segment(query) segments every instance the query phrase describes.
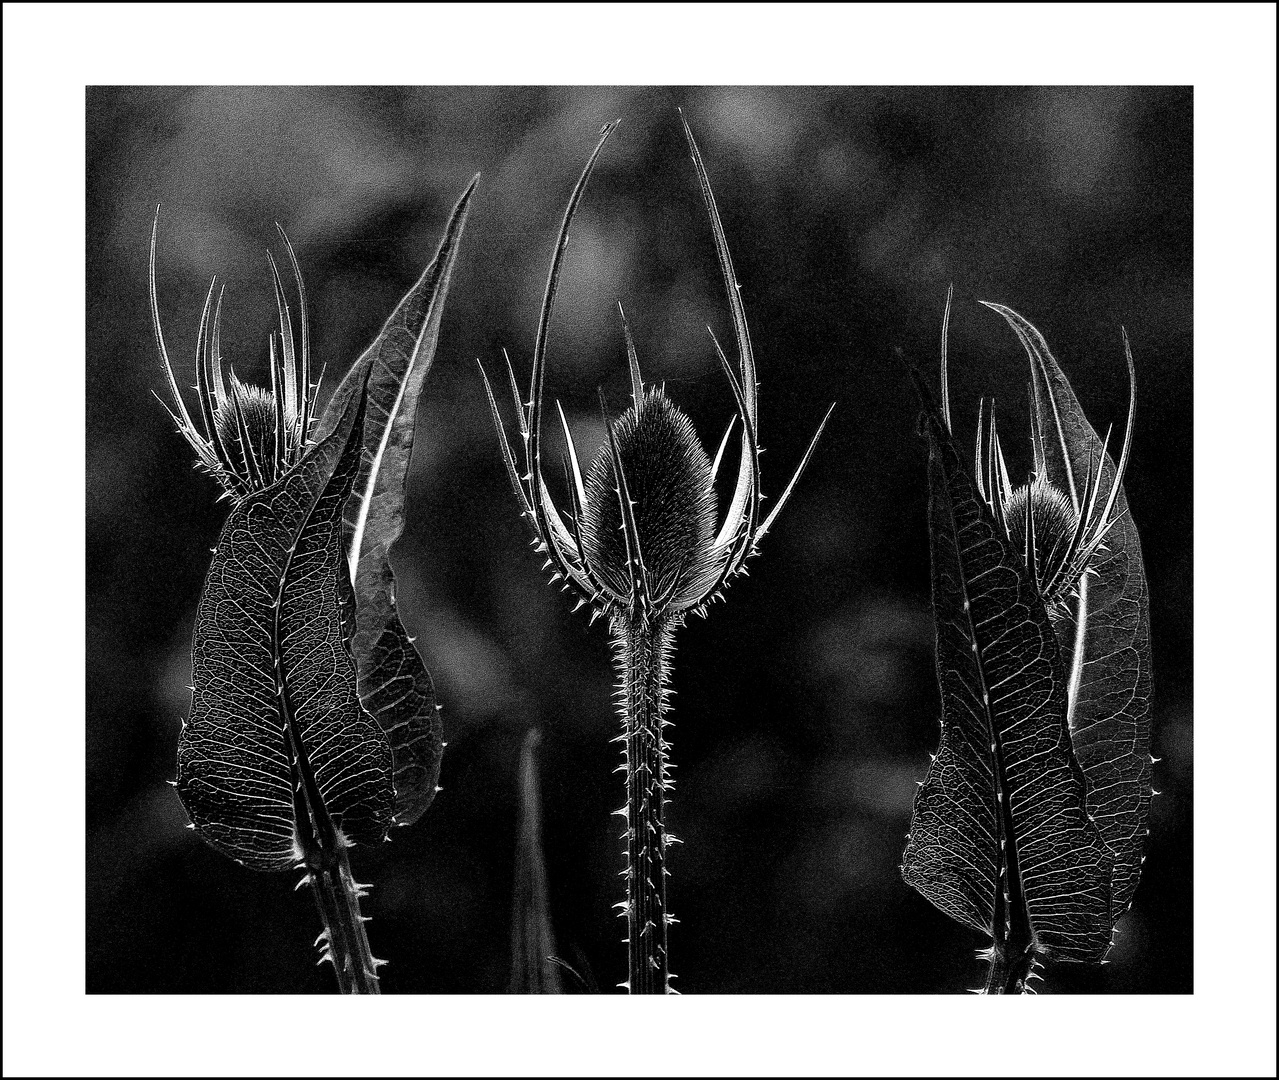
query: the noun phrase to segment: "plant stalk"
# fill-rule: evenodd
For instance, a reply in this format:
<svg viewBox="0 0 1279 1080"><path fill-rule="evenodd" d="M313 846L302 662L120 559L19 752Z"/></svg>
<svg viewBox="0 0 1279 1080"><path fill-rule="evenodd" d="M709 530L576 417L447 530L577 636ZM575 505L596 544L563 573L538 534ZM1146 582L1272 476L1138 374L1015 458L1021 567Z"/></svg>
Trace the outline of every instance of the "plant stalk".
<svg viewBox="0 0 1279 1080"><path fill-rule="evenodd" d="M320 939L324 946L321 961L328 959L334 967L341 994L380 994L379 982L376 972L378 962L373 958L359 907L359 897L364 895L361 887L353 879L344 842L336 851L336 859L329 865L310 869L304 881L310 882L324 929Z"/></svg>
<svg viewBox="0 0 1279 1080"><path fill-rule="evenodd" d="M627 802L619 814L625 813L627 826L625 832L627 897L624 905L628 931L628 992L632 994L660 994L671 992L666 932L671 919L666 906L666 851L672 839L664 828L664 811L671 782L664 733L671 653L677 620L636 611L615 617L613 633L619 682L618 695L625 730L618 741L624 742Z"/></svg>
<svg viewBox="0 0 1279 1080"><path fill-rule="evenodd" d="M297 824L296 842L300 853L298 868L305 872L302 882L311 885L324 929L315 944L322 946L321 963L327 959L333 964L341 994L380 994L377 969L380 964L372 955L358 901L369 887L358 884L352 875L347 853L351 845L329 815L308 760L296 723L291 720L285 731L294 779L295 820ZM281 695L289 716L287 691Z"/></svg>
<svg viewBox="0 0 1279 1080"><path fill-rule="evenodd" d="M995 946L990 950L987 977L983 992L987 994L1018 994L1026 992L1026 982L1035 967L1034 953L1030 947L1012 946L1010 942L1004 942L1002 946Z"/></svg>

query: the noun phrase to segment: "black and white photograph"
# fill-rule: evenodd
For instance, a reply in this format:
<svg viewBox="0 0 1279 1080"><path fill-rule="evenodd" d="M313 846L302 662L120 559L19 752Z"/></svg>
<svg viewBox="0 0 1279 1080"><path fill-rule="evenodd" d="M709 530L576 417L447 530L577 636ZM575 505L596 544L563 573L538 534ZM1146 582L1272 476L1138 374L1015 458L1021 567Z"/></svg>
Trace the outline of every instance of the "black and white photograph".
<svg viewBox="0 0 1279 1080"><path fill-rule="evenodd" d="M50 168L84 200L69 226L51 311L80 306L76 244L83 242L84 442L70 444L66 555L11 497L61 417L39 403L79 388L78 343L53 327L11 342L29 270L5 242L5 588L25 589L73 562L62 618L39 624L5 603L6 685L35 678L45 690L5 696L5 953L54 885L10 857L14 830L45 829L34 806L69 800L59 989L122 1036L152 1010L168 1047L236 1030L234 1019L194 1024L200 1010L258 1013L227 1046L174 1063L175 1074L352 1075L921 1075L1094 1073L1176 1075L1173 1059L1042 1044L1032 1064L1010 1054L1034 1030L1068 1044L1094 1024L1120 1042L1245 987L1220 974L1219 951L1260 978L1221 1074L1262 1075L1274 1062L1274 43L1260 77L1256 269L1226 262L1201 244L1210 85L1105 66L1062 80L951 58L934 78L884 59L873 81L825 58L811 76L696 65L716 15L704 5L588 5L608 24L581 46L620 50L617 77L542 58L526 75L458 64L522 25L590 16L561 5L373 5L349 47L375 40L396 59L331 69L258 62L290 48L279 5L159 5L156 75L101 77L112 65L86 62L75 156ZM985 1035L960 1058L859 1057L858 1041L916 1042L910 1015ZM860 11L902 34L934 5L805 6L813 35L856 31ZM116 1050L72 1064L6 1050L5 1075L153 1074ZM790 1057L745 1055L743 1017L817 1033ZM627 22L680 39L679 80L636 61ZM335 56L353 5L296 7ZM1035 996L1027 1031L1002 1037L990 995ZM629 1003L533 1004L526 996L669 996L661 1019ZM225 15L209 42L254 35L245 67L209 60L203 29ZM1099 6L1011 5L1032 33ZM1197 782L1196 701L1225 757ZM726 5L763 43L785 7ZM450 67L431 70L452 39L431 29L435 9L466 30ZM1216 333L1252 319L1255 345L1221 358ZM281 1048L241 1059L278 1002ZM17 215L16 148L6 133L5 230ZM53 722L82 770L62 767L36 730ZM5 961L6 1043L25 980ZM547 1025L517 1064L493 1043ZM1273 8L1225 4L1262 39ZM600 1027L564 1058L548 1032ZM77 694L84 657L83 725L48 706ZM1257 294L1205 313L1219 281ZM356 1015L321 1002L345 994L383 997ZM9 789L42 774L23 811ZM314 1042L366 1043L327 1058Z"/></svg>

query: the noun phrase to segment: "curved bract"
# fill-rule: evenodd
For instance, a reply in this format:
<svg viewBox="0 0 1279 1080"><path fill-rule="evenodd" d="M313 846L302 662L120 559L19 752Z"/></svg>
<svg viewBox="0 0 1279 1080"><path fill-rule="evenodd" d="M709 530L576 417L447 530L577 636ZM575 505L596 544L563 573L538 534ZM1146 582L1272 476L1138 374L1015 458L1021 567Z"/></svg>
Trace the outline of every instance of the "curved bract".
<svg viewBox="0 0 1279 1080"><path fill-rule="evenodd" d="M231 369L229 388L221 354L221 314L225 286L213 304L217 277L211 280L202 312L196 347L196 391L200 424L193 421L177 382L161 328L156 279L156 250L159 221L158 207L150 240L149 291L153 330L176 411L160 401L196 454L198 464L223 486L224 496L238 500L275 482L302 457L309 445L319 384L310 382L310 350L305 289L293 246L281 226L276 226L288 255L298 292L301 327L300 349L295 337L291 311L275 259L268 251L280 326L270 337L270 390L244 384Z"/></svg>
<svg viewBox="0 0 1279 1080"><path fill-rule="evenodd" d="M523 402L508 356L507 368L523 450L522 460L513 452L487 375L480 366L504 461L520 507L535 529L535 549L547 556L546 569L575 589L582 604L591 603L594 615L641 610L679 616L695 611L701 614L745 565L786 504L813 451L834 406L826 413L790 482L766 519L761 513L756 366L739 290L715 200L698 147L686 122L684 127L726 288L738 352L737 365L730 362L712 334L714 347L733 393L742 430L740 464L731 502L724 520L708 534L703 530L704 509L714 507L713 480L724 446L709 469L688 418L658 388L644 387L632 335L623 313L622 322L634 402L620 422L608 422L609 440L591 467L587 485L563 411L559 411L567 442L573 511L566 521L549 494L543 471L543 408L547 342L563 254L567 247L572 221L603 146L621 121L607 123L569 199L552 259L534 346L531 398ZM665 478L674 487L650 488L651 472L683 461L687 474ZM620 527L623 544L602 541L596 523L607 517ZM643 465L628 446L645 446ZM618 507L607 506L606 487ZM686 508L667 517L667 510L679 506ZM680 545L688 547L677 556L670 554Z"/></svg>

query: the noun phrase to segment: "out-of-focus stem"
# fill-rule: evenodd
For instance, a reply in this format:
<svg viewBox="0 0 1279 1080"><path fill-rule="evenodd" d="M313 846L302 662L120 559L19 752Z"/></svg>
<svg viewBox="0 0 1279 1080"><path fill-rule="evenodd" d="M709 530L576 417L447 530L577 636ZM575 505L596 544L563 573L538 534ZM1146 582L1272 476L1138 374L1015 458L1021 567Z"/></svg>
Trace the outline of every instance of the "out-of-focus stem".
<svg viewBox="0 0 1279 1080"><path fill-rule="evenodd" d="M519 784L520 814L516 843L516 856L511 945L512 951L511 993L556 994L563 992L559 969L554 958L557 951L549 907L546 868L541 836L541 801L536 749L541 739L541 729L534 728L526 735L521 752Z"/></svg>

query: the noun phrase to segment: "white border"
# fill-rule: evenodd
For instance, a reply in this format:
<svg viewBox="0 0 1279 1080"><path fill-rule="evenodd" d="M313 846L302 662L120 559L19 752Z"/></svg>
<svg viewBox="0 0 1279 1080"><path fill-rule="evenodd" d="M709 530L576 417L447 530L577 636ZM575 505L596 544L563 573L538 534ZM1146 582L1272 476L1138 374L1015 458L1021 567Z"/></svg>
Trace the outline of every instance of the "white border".
<svg viewBox="0 0 1279 1080"><path fill-rule="evenodd" d="M4 1065L5 1075L332 1074L447 1075L876 1075L1274 1075L1275 1067L1275 10L1272 5L789 5L6 5L4 9ZM90 998L83 996L83 713L72 673L83 668L83 511L82 282L85 83L279 83L857 83L1193 83L1195 87L1196 429L1196 992L1191 998L1012 998L998 1005L966 997L684 998L645 1003L613 998L270 999ZM643 1030L666 1034L636 1042L627 1014L661 1009ZM1015 1009L994 1032L990 1009Z"/></svg>

